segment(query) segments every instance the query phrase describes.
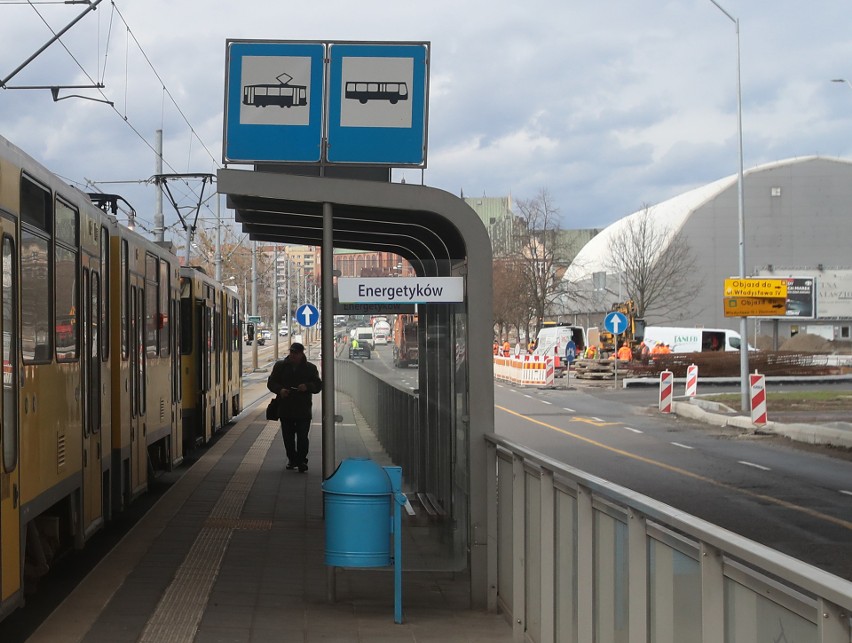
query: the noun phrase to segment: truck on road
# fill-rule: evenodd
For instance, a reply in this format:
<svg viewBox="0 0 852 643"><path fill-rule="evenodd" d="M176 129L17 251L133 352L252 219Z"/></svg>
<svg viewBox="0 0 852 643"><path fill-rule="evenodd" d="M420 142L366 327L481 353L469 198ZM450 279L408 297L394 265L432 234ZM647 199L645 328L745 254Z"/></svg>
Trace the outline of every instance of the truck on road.
<svg viewBox="0 0 852 643"><path fill-rule="evenodd" d="M401 314L396 316L394 321L393 334L394 343L393 352L393 363L396 368L406 368L411 365L417 365L419 357L418 338L418 319L416 314Z"/></svg>

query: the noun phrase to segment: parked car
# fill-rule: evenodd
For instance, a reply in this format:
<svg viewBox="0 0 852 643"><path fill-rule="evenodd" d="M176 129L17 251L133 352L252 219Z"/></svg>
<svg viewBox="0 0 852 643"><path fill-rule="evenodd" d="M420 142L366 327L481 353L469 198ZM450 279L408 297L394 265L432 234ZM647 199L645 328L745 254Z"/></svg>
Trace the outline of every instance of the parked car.
<svg viewBox="0 0 852 643"><path fill-rule="evenodd" d="M278 334L280 335L278 336L286 337L288 334L288 329L286 328L280 328Z"/></svg>

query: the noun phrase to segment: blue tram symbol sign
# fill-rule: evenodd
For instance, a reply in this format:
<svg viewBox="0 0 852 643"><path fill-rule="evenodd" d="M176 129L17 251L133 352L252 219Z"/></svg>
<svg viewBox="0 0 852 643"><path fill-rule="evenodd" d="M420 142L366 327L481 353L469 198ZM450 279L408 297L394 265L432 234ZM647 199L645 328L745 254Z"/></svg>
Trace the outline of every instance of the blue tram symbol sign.
<svg viewBox="0 0 852 643"><path fill-rule="evenodd" d="M310 327L316 325L319 320L319 312L317 308L310 304L304 304L298 308L296 312L296 318L300 325L304 327Z"/></svg>
<svg viewBox="0 0 852 643"><path fill-rule="evenodd" d="M421 167L426 167L429 42L387 43L358 43L263 41L228 40L226 46L226 91L223 148L223 161L228 162L271 162L305 164L329 163Z"/></svg>
<svg viewBox="0 0 852 643"><path fill-rule="evenodd" d="M284 162L317 162L321 159L324 94L324 45L320 43L294 43L259 41L227 41L225 126L223 159L227 162L279 161Z"/></svg>
<svg viewBox="0 0 852 643"><path fill-rule="evenodd" d="M424 43L402 44L330 44L328 126L328 161L334 163L365 163L426 166L426 110L428 45Z"/></svg>

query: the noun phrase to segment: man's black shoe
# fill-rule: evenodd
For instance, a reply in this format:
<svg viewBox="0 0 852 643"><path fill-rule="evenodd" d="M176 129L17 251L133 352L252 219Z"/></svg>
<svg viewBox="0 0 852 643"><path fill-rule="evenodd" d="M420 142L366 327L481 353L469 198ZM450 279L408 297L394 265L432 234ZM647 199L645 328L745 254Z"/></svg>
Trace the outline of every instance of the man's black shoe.
<svg viewBox="0 0 852 643"><path fill-rule="evenodd" d="M308 466L306 462L305 462L298 464L298 470L303 473L307 471L308 470Z"/></svg>

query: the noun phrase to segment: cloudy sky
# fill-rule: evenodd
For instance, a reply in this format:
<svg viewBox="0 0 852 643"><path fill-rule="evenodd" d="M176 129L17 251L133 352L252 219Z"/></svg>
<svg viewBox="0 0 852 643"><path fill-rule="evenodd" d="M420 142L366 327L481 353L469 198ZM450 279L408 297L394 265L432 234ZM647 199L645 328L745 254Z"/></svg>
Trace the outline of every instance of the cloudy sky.
<svg viewBox="0 0 852 643"><path fill-rule="evenodd" d="M125 194L145 221L152 222L155 188L140 182L154 174L153 132L164 129L165 172L214 172L222 163L225 39L431 41L431 88L427 184L458 194L531 198L544 187L562 214L563 228L602 227L646 205L737 171L735 25L709 0L602 0L596 3L573 0L482 0L270 2L266 0L105 0L62 38L70 53L56 43L5 84L9 86L105 84L103 90L62 90L59 95L78 94L114 101L114 106L76 98L53 102L49 90L0 89L0 133L70 182L96 181L101 190ZM852 76L852 6L844 0L720 0L720 5L740 20L745 167L801 155L852 156L852 86L829 81ZM58 31L83 11L83 5L0 0L0 80L5 79L51 36L47 25ZM420 171L406 171L407 182L420 182Z"/></svg>

